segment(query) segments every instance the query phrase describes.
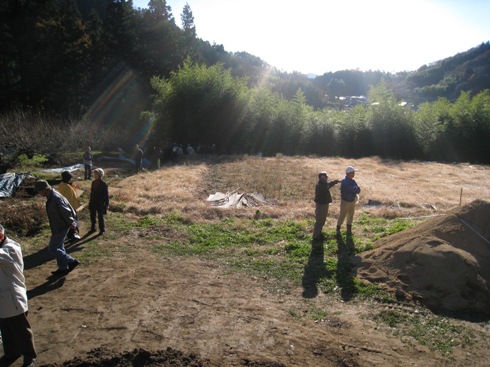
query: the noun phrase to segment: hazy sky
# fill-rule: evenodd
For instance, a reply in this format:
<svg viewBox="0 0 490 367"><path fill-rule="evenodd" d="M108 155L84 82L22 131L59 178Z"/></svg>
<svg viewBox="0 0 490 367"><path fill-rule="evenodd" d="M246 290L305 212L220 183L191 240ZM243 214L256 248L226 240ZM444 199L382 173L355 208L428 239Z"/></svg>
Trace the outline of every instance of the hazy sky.
<svg viewBox="0 0 490 367"><path fill-rule="evenodd" d="M296 1L274 0L167 0L177 25L181 26L182 7L188 2L193 14L198 37L211 43L222 44L227 52L245 51L284 71L319 74L346 69L395 71L414 70L423 65L452 56L490 40L490 0L300 0ZM149 0L133 0L134 7L146 7Z"/></svg>

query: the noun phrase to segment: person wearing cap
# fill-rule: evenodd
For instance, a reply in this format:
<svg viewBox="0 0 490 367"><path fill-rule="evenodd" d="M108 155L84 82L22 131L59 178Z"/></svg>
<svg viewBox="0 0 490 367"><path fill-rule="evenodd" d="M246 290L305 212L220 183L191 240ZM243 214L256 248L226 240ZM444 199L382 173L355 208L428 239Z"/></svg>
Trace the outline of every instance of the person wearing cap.
<svg viewBox="0 0 490 367"><path fill-rule="evenodd" d="M51 235L48 247L48 252L57 260L58 269L52 272L53 275L58 276L66 275L81 263L69 255L65 250L64 243L70 229L76 230L78 225L76 213L66 198L49 185L48 181L42 180L38 180L35 184L35 189L41 195L46 197L46 209L51 231Z"/></svg>
<svg viewBox="0 0 490 367"><path fill-rule="evenodd" d="M69 171L63 171L61 175L62 181L58 186L58 192L64 196L68 201L72 207L76 211L80 206L80 204L76 192L75 188L71 185L71 181L73 177ZM70 229L70 230L67 236L72 242L79 241L80 237L78 234L79 230L78 226L76 230Z"/></svg>
<svg viewBox="0 0 490 367"><path fill-rule="evenodd" d="M0 223L0 329L4 355L0 359L0 366L9 366L14 363L17 359L23 356L23 362L22 367L35 367L37 354L35 349L33 333L29 322L27 318L28 310L28 304L27 291L25 283L25 278L23 273L24 265L21 247L18 243L12 240L5 235L4 227Z"/></svg>
<svg viewBox="0 0 490 367"><path fill-rule="evenodd" d="M340 230L344 220L346 220L347 234L350 235L352 234L352 225L355 209L355 205L359 194L361 190L354 179L355 173L358 170L351 166L349 166L345 170L346 174L345 178L341 182L340 190L341 192L341 196L340 213L338 218L336 230L337 236L341 235L340 234Z"/></svg>
<svg viewBox="0 0 490 367"><path fill-rule="evenodd" d="M329 205L332 201L331 193L329 189L340 182L339 180L328 182L328 176L326 172L320 172L318 176L319 180L315 187L315 196L314 200L316 205L315 212L315 222L313 234L313 240L319 241L324 239L323 238L322 230L327 218Z"/></svg>
<svg viewBox="0 0 490 367"><path fill-rule="evenodd" d="M99 235L103 235L105 232L105 224L104 215L106 214L109 207L109 198L108 187L107 183L103 181L104 173L103 169L98 168L94 170L94 180L92 181L90 197L89 203L89 207L91 223L91 227L90 232L92 233L96 231L96 219L98 219L99 225Z"/></svg>

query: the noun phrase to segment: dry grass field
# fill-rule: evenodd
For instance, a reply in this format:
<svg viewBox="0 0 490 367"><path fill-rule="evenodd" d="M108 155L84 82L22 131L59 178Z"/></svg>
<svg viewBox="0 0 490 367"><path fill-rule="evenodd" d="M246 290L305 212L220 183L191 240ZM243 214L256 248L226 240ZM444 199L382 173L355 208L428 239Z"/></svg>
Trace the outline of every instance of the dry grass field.
<svg viewBox="0 0 490 367"><path fill-rule="evenodd" d="M164 213L173 208L181 209L192 220L207 220L214 217L209 205L205 200L209 195L219 191L224 193L235 191L261 193L271 205L260 209L268 216L278 218L304 219L312 216L314 205L312 200L318 172L327 171L330 180L343 179L345 167L351 165L360 170L354 178L362 190L359 203L361 207L372 201L383 203L380 207L370 209L387 218L432 215L470 202L476 199L490 199L490 167L466 164L445 164L433 162L407 162L369 158L358 159L294 157L279 156L272 158L246 157L239 156L207 161L198 160L137 176L133 176L118 184L114 196L114 204L138 213ZM335 201L330 208L331 217L338 215L339 185L330 190ZM239 211L229 210L229 215L244 215Z"/></svg>

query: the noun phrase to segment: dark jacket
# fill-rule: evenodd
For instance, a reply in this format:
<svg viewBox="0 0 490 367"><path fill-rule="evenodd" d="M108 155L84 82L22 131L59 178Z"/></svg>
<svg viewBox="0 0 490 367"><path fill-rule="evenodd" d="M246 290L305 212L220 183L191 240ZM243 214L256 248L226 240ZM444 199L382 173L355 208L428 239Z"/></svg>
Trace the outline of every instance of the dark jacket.
<svg viewBox="0 0 490 367"><path fill-rule="evenodd" d="M51 231L53 235L57 234L69 228L73 222L77 223L77 217L76 212L69 203L67 199L54 189L51 189L47 197L46 205L46 209L50 225Z"/></svg>
<svg viewBox="0 0 490 367"><path fill-rule="evenodd" d="M108 185L101 179L97 179L92 181L90 197L89 204L89 210L106 210L109 205L109 200Z"/></svg>
<svg viewBox="0 0 490 367"><path fill-rule="evenodd" d="M329 182L325 182L319 181L316 186L315 189L315 197L314 199L315 203L322 205L331 203L332 202L332 198L329 189L333 186L339 182L336 179L335 181Z"/></svg>

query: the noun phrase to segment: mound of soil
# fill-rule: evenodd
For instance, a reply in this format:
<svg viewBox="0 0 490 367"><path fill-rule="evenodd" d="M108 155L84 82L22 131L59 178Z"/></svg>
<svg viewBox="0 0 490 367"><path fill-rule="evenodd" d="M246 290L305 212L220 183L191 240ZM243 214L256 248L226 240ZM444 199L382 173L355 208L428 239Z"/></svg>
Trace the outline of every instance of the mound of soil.
<svg viewBox="0 0 490 367"><path fill-rule="evenodd" d="M490 202L477 200L461 208L454 209L445 215L427 221L410 229L378 240L375 244L375 249L360 255L357 271L360 277L370 282L378 284L390 291L395 292L398 298L412 299L423 304L435 312L461 315L486 316L490 315L490 236Z"/></svg>

